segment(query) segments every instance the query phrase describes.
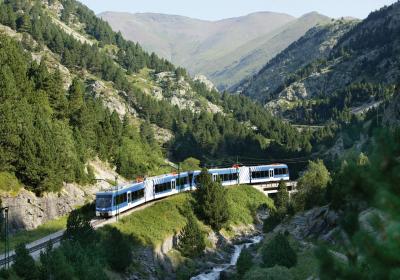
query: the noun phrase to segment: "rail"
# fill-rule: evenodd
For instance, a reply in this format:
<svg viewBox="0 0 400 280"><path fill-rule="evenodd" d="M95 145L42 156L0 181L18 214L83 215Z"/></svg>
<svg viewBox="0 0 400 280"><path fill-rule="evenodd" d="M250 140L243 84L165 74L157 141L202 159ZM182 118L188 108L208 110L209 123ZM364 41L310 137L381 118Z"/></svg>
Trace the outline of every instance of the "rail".
<svg viewBox="0 0 400 280"><path fill-rule="evenodd" d="M40 251L48 247L49 243L51 243L51 245L55 245L61 241L63 237L64 231L58 231L57 235L44 241L40 243L27 248L30 255L38 251ZM98 219L98 218L91 220L91 224L95 229L101 226L109 223L115 221L113 216L110 218ZM15 251L13 250L8 258L0 258L0 268L9 263L12 263L15 259ZM272 184L260 183L262 184L255 184L251 186L258 188L262 191L266 191L265 187L272 187ZM143 209L143 206L146 207L151 205L155 202L151 202L146 205L139 206L125 212L124 215L128 215L133 211ZM296 187L297 183L298 182L292 181L286 182L288 186ZM31 243L31 244L40 240L40 239ZM169 196L162 198L163 199Z"/></svg>

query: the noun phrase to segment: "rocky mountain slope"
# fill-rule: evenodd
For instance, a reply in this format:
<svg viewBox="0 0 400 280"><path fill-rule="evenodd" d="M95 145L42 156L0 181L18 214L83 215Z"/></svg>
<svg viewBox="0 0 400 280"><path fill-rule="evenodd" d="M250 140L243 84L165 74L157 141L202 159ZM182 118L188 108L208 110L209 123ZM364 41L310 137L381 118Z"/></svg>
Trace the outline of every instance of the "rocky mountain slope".
<svg viewBox="0 0 400 280"><path fill-rule="evenodd" d="M34 2L26 0L0 2L0 61L5 71L0 72L0 119L8 120L0 123L2 135L0 142L0 192L8 192L7 177L39 195L49 192L61 192L64 183L91 184L95 175L90 161L97 157L106 162L127 180L169 172L170 168L164 168L166 158L176 161L182 161L191 156L205 161L228 160L239 155L257 157L306 153L310 151L311 134L300 135L295 128L273 116L261 106L244 97L218 93L204 77L191 78L183 68L176 67L166 60L145 52L140 45L124 39L120 33L113 32L110 26L81 3L71 0ZM25 123L17 127L16 123Z"/></svg>
<svg viewBox="0 0 400 280"><path fill-rule="evenodd" d="M354 21L337 21L330 24L312 29L303 37L294 43L272 60L257 74L240 85L235 89L246 95L261 100L276 112L290 112L285 116L292 119L305 119L314 123L326 121L333 118L343 118L345 114L351 113L364 112L376 107L383 101L388 100L396 91L395 86L398 82L400 76L399 65L399 38L400 23L399 19L400 3L399 2L370 14L367 19L360 22Z"/></svg>
<svg viewBox="0 0 400 280"><path fill-rule="evenodd" d="M185 67L193 74L204 74L214 82L218 88L223 89L258 71L264 63L300 37L310 28L320 23L329 22L329 18L316 13L307 14L297 19L289 15L267 12L256 13L241 17L215 21L207 21L178 16L158 14L134 14L110 12L100 14L100 17L109 22L114 30L119 31L129 39L140 42L147 51L153 51L177 64ZM259 57L264 57L260 62Z"/></svg>
<svg viewBox="0 0 400 280"><path fill-rule="evenodd" d="M238 86L232 87L232 91L236 91L241 92L253 98L260 100L269 100L274 93L280 91L282 86L290 76L310 64L310 62L327 59L340 38L354 26L355 21L344 21L340 20L313 28L309 31L297 41L292 44L266 64L258 74L251 77L247 80L242 81ZM292 98L289 95L288 99Z"/></svg>

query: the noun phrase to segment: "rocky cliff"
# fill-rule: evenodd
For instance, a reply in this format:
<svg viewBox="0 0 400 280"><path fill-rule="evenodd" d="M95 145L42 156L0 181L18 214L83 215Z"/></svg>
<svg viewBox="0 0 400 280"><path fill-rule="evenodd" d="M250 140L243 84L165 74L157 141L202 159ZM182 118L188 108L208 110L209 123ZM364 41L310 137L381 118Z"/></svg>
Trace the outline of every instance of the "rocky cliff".
<svg viewBox="0 0 400 280"><path fill-rule="evenodd" d="M98 160L89 162L94 171L95 178L105 179L103 181L99 181L95 184L86 186L80 186L76 184L65 184L59 193L46 193L39 197L32 192L22 188L17 195L6 195L2 196L2 205L9 207L10 231L13 232L20 230L31 230L48 221L67 215L73 210L80 206L93 201L95 197L95 193L100 190L111 186L105 180L113 181L118 174L107 164ZM119 182L123 183L127 181L119 176Z"/></svg>

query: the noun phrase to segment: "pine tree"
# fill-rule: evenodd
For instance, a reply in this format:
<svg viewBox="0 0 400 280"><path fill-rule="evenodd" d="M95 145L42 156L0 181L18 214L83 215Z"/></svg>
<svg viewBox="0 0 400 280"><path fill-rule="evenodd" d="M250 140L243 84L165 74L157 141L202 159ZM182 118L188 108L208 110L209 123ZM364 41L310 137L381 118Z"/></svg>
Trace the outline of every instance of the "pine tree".
<svg viewBox="0 0 400 280"><path fill-rule="evenodd" d="M287 207L289 202L289 193L287 189L286 183L282 180L279 182L278 189L276 200L276 205L275 205L277 209L283 208L285 211Z"/></svg>
<svg viewBox="0 0 400 280"><path fill-rule="evenodd" d="M178 242L178 248L184 256L191 257L196 257L200 256L203 252L206 246L204 237L204 233L201 230L195 218L194 214L190 210L186 210L185 215L187 219L187 223L181 231L179 235Z"/></svg>
<svg viewBox="0 0 400 280"><path fill-rule="evenodd" d="M249 249L244 248L240 254L236 266L237 273L242 276L252 267L253 263L253 257Z"/></svg>
<svg viewBox="0 0 400 280"><path fill-rule="evenodd" d="M97 237L93 227L90 222L90 218L86 215L79 212L79 210L74 210L69 214L67 221L67 227L63 237L64 239L79 243L83 246L87 246L96 242Z"/></svg>
<svg viewBox="0 0 400 280"><path fill-rule="evenodd" d="M214 230L218 231L228 222L229 218L229 208L227 200L226 191L220 182L213 182L212 178L206 169L203 169L201 173L197 178L197 189L195 195L199 216L203 219L205 223L211 226Z"/></svg>
<svg viewBox="0 0 400 280"><path fill-rule="evenodd" d="M34 259L30 256L29 252L25 246L25 244L20 244L16 247L15 252L15 258L13 266L13 268L17 275L21 277L23 279L31 280L38 279L38 272Z"/></svg>
<svg viewBox="0 0 400 280"><path fill-rule="evenodd" d="M288 241L286 236L278 233L275 237L266 244L264 246L262 249L262 257L265 267L273 267L277 265L282 266L289 268L294 267L297 263L297 255L293 248L290 245Z"/></svg>

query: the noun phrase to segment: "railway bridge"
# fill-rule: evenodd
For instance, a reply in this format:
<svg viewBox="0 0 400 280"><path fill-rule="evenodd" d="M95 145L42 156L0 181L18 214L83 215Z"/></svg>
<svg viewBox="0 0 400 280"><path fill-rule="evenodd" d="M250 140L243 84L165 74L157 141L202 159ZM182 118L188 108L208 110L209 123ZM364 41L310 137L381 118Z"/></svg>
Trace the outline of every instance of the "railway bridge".
<svg viewBox="0 0 400 280"><path fill-rule="evenodd" d="M262 192L267 196L270 197L274 197L278 191L279 182L268 182L268 183L254 184L253 187ZM292 195L293 193L297 192L297 181L287 181L285 183L289 192L289 195Z"/></svg>

